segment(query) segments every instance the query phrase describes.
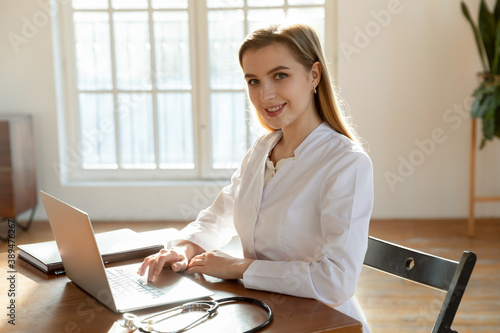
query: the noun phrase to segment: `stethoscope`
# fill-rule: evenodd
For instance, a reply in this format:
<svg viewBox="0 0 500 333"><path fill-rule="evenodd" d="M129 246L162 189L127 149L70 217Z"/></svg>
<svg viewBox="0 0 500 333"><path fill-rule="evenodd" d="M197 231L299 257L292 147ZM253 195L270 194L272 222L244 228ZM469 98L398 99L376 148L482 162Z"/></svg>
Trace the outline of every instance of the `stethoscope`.
<svg viewBox="0 0 500 333"><path fill-rule="evenodd" d="M121 326L132 331L164 333L179 333L184 332L190 329L204 321L216 315L220 305L231 302L245 302L253 304L265 310L267 314L267 319L261 324L242 333L251 333L256 332L268 325L273 320L273 313L271 308L264 302L253 298L236 296L209 301L197 301L189 302L179 306L163 311L142 319L135 315L130 313L125 313L123 319L120 323ZM173 317L192 311L203 311L202 315L183 327L173 331L163 331L157 324ZM178 313L171 315L175 311L179 311Z"/></svg>

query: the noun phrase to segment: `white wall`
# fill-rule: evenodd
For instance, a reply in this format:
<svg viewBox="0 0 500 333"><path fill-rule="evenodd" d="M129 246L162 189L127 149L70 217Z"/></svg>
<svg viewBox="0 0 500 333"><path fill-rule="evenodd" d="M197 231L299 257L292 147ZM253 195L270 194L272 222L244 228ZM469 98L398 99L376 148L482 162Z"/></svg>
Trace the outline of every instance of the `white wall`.
<svg viewBox="0 0 500 333"><path fill-rule="evenodd" d="M467 115L460 123L447 121L444 116L451 117L454 105L463 105L476 85L475 74L480 68L471 32L460 12L459 2L424 0L419 1L401 0L386 27L374 32L367 45L360 45L360 40L356 39L356 28L364 30L367 24L375 27L376 20L370 13L388 8L389 0L340 0L339 5L338 37L340 46L338 58L338 81L342 96L348 103L359 133L369 144L371 156L374 164L376 200L373 217L378 218L447 217L467 217L470 121ZM57 129L58 117L51 23L43 24L43 10L38 0L9 1L0 0L0 113L31 113L34 118L38 183L38 187L87 211L95 219L107 220L130 219L165 219L174 220L192 218L196 211L209 204L221 184L184 184L152 186L63 186L51 166L52 162L60 160ZM479 153L477 168L478 180L477 188L480 194L500 195L500 145L498 140ZM398 175L399 158L419 157L415 140L430 140L435 128L442 129L444 142L435 144L435 149L412 170L405 170L404 182L398 182L391 188L384 175L388 172ZM25 20L32 21L38 19L39 24L16 54L7 36L11 32L21 35ZM500 202L477 205L477 216L500 216ZM357 53L349 55L341 50L349 45L358 47ZM37 217L45 218L43 208L39 207Z"/></svg>
<svg viewBox="0 0 500 333"><path fill-rule="evenodd" d="M462 15L459 1L407 0L394 1L388 0L365 1L342 0L339 4L339 32L338 79L342 96L348 103L359 133L369 144L371 156L374 164L376 197L373 216L387 218L398 217L419 218L436 217L441 218L468 216L470 119L468 114L472 100L470 96L477 83L475 75L481 68L472 33L468 24ZM481 195L500 195L500 144L498 139L479 153L477 165L477 192ZM500 216L500 202L476 205L477 216ZM466 1L474 16L477 17L477 1ZM386 179L387 173L400 177L392 183ZM436 128L439 135L435 135L439 142L430 143ZM410 168L403 166L402 159L413 163ZM426 143L424 152L414 141ZM462 110L464 117L454 110ZM365 32L365 40L359 31Z"/></svg>

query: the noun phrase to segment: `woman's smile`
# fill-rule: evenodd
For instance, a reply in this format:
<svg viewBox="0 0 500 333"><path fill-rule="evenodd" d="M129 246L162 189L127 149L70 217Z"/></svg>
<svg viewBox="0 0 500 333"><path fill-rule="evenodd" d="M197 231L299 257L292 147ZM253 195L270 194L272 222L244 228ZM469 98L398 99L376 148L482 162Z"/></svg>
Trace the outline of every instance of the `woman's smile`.
<svg viewBox="0 0 500 333"><path fill-rule="evenodd" d="M265 108L266 112L266 115L269 117L276 117L280 115L285 108L286 104L287 103L283 103L283 104L276 105L271 107Z"/></svg>

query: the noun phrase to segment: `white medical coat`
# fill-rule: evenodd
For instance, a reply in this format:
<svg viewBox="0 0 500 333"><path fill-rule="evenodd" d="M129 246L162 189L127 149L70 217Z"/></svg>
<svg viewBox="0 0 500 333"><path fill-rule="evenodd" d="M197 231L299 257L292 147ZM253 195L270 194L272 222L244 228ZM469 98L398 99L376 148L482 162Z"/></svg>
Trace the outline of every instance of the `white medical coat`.
<svg viewBox="0 0 500 333"><path fill-rule="evenodd" d="M363 314L353 297L367 248L369 223L373 204L373 181L372 164L367 154L349 139L335 131L326 123L321 123L300 145L295 151L295 159L287 160L264 189L265 164L268 154L281 137L281 130L260 137L246 155L239 169L234 173L230 184L221 191L212 206L200 212L196 220L183 229L183 238L200 246L206 251L217 249L229 242L235 229L240 237L245 258L255 259L244 274L243 281L245 287L320 300L361 321L367 330Z"/></svg>

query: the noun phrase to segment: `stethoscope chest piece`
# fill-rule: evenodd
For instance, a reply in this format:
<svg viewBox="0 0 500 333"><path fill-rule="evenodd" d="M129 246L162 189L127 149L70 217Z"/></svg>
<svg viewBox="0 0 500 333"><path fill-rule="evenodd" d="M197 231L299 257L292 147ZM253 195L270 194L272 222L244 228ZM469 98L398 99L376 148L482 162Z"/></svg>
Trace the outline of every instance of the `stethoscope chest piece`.
<svg viewBox="0 0 500 333"><path fill-rule="evenodd" d="M194 302L189 302L177 307L172 308L168 310L160 312L148 317L141 319L135 315L126 312L120 322L120 326L132 332L137 330L141 332L172 333L179 333L184 332L195 326L201 322L216 315L219 303L215 301L198 301ZM192 318L188 324L178 328L172 329L172 326L166 320L185 314L195 312L201 312L201 314Z"/></svg>

